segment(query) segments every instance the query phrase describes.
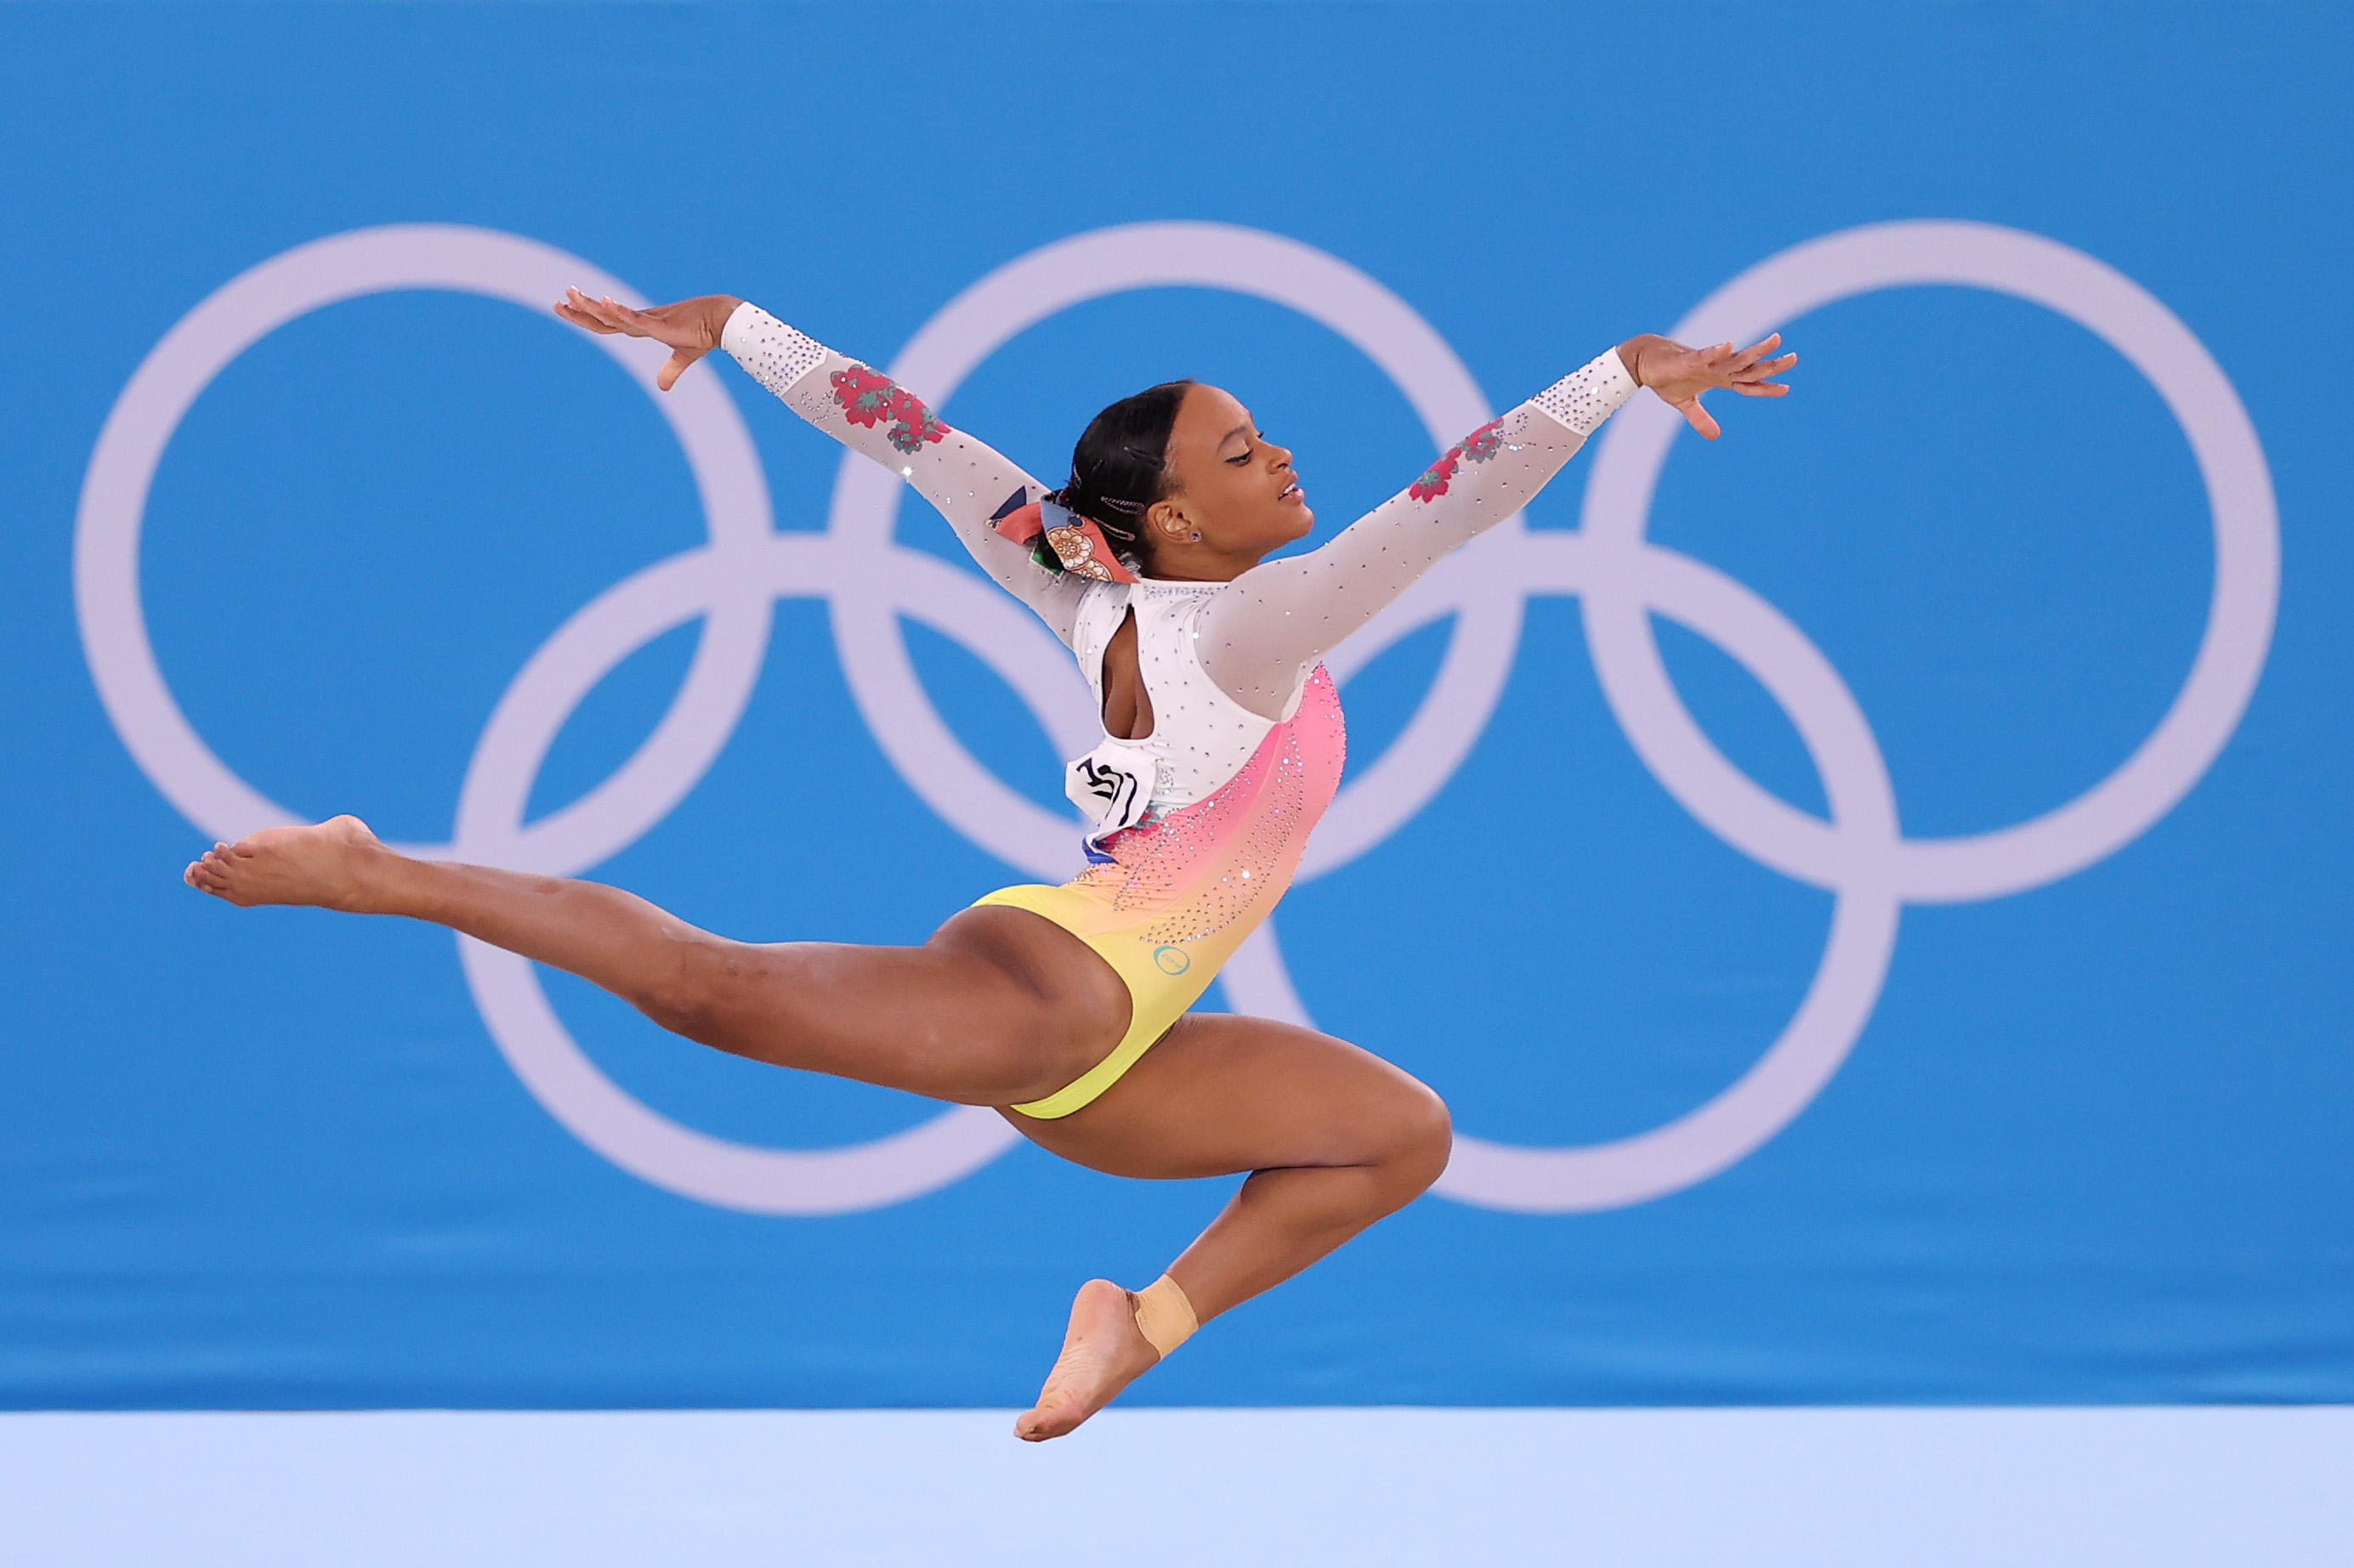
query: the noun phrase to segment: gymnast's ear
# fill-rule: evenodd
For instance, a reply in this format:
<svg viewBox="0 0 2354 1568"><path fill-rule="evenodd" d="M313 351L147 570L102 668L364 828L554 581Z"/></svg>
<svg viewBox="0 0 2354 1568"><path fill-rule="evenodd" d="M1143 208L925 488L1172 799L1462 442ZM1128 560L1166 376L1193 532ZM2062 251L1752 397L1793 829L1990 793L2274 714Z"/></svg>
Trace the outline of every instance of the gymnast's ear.
<svg viewBox="0 0 2354 1568"><path fill-rule="evenodd" d="M1193 521L1183 513L1182 497L1168 497L1152 503L1144 514L1146 531L1154 546L1185 544L1200 538Z"/></svg>

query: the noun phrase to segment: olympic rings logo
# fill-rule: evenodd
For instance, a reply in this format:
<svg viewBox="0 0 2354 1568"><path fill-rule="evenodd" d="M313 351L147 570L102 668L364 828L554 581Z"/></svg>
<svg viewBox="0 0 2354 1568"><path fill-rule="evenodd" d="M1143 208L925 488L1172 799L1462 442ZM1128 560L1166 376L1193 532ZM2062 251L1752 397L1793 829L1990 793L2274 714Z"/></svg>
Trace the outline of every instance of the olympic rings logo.
<svg viewBox="0 0 2354 1568"><path fill-rule="evenodd" d="M2235 728L2266 660L2279 585L2277 522L2268 468L2241 400L2205 347L2161 302L2115 270L2045 237L1980 224L1920 221L1864 226L1801 244L1755 265L1702 302L1674 330L1686 341L1754 340L1815 308L1874 290L1940 283L2002 291L2050 308L2104 338L2151 381L2189 438L2213 515L2215 580L2206 628L2187 682L2152 735L2104 781L2052 811L1999 832L1941 839L1906 838L1873 731L1838 672L1794 624L1742 584L1644 537L1650 496L1681 420L1661 404L1639 399L1613 419L1595 456L1578 531L1531 531L1515 516L1444 563L1329 662L1341 681L1408 631L1452 615L1452 638L1430 691L1395 745L1343 789L1308 851L1303 880L1364 854L1421 810L1458 768L1488 722L1512 667L1528 597L1577 595L1605 698L1647 767L1695 819L1744 855L1836 896L1826 951L1797 1013L1748 1072L1707 1103L1649 1133L1584 1148L1526 1148L1463 1136L1437 1190L1465 1202L1535 1213L1594 1210L1642 1202L1702 1181L1754 1152L1797 1115L1836 1072L1877 1004L1903 904L1984 900L2044 885L2104 859L2152 826L2198 781ZM1061 646L1020 607L980 577L893 542L900 477L845 453L823 534L776 532L755 448L719 376L703 376L655 400L685 452L706 515L706 542L631 576L576 613L526 662L495 708L465 773L451 843L410 851L575 875L620 853L675 808L713 762L746 709L779 597L824 598L854 700L891 762L945 821L1005 862L1051 882L1066 872L1074 824L1009 788L965 751L918 682L898 624L907 615L962 642L1009 683L1068 756L1097 738L1084 685ZM223 840L296 818L232 772L194 731L169 691L146 633L138 584L138 545L148 489L168 440L202 389L234 358L276 326L334 302L396 289L462 290L539 311L569 282L633 301L624 285L579 260L525 238L462 227L400 226L355 231L294 248L234 279L178 322L140 366L109 415L86 474L77 524L74 589L86 658L117 734L154 786L200 830ZM1155 222L1080 234L1011 261L949 302L888 369L939 404L1000 344L1055 313L1105 294L1168 285L1225 289L1287 305L1341 334L1396 382L1439 449L1493 413L1458 355L1404 301L1331 255L1275 234L1211 224ZM825 1151L766 1149L716 1139L653 1112L603 1076L563 1028L526 960L461 938L464 973L498 1046L545 1108L593 1150L644 1180L708 1203L773 1213L838 1213L902 1202L965 1177L1019 1139L992 1111L956 1107L895 1136ZM1742 663L1787 711L1825 787L1828 821L1789 806L1736 768L1698 726L1669 680L1651 630L1655 613L1691 628ZM615 773L570 805L527 824L525 805L549 747L581 700L631 652L698 618L703 637L678 694L650 736ZM1224 970L1230 996L1246 1012L1307 1023L1269 922ZM596 339L649 392L663 351L638 340Z"/></svg>

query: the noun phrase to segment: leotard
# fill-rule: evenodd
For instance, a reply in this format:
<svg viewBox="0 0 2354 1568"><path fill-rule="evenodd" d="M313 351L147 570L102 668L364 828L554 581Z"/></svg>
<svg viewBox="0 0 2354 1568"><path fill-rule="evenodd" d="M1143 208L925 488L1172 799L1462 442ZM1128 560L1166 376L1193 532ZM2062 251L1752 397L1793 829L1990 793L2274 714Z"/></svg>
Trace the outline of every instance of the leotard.
<svg viewBox="0 0 2354 1568"><path fill-rule="evenodd" d="M1072 932L1112 966L1131 994L1131 1022L1112 1053L1067 1086L1013 1110L1036 1118L1068 1116L1103 1094L1196 1001L1225 962L1272 909L1294 876L1309 834L1337 791L1346 747L1340 701L1320 660L1451 551L1524 506L1636 387L1614 349L1465 438L1407 487L1314 552L1267 561L1229 582L1111 582L1051 570L992 524L1011 510L1043 499L1049 489L994 450L945 423L915 395L747 303L730 315L722 343L742 366L810 424L902 474L948 521L982 570L1034 610L1076 655L1102 711L1104 648L1129 615L1155 729L1142 740L1111 736L1068 768L1066 792L1094 819L1083 841L1089 865L1066 885L1007 886L977 901L1027 909Z"/></svg>

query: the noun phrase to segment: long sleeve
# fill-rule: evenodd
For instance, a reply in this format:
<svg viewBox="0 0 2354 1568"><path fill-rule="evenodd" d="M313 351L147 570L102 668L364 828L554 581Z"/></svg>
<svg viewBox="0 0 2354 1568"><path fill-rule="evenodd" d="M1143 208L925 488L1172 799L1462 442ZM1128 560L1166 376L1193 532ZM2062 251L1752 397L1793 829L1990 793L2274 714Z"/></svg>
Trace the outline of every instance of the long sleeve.
<svg viewBox="0 0 2354 1568"><path fill-rule="evenodd" d="M1443 556L1522 508L1574 456L1595 429L1632 395L1637 386L1614 349L1462 440L1440 457L1418 480L1314 552L1264 563L1239 577L1203 610L1198 644L1204 669L1228 696L1263 716L1281 716L1319 659L1395 599Z"/></svg>
<svg viewBox="0 0 2354 1568"><path fill-rule="evenodd" d="M801 418L838 440L900 474L945 517L971 556L990 577L1029 606L1068 645L1088 580L1053 574L1038 564L1025 546L997 533L993 518L1043 497L1049 489L988 445L944 424L923 401L882 373L839 355L748 302L736 309L726 324L722 344L745 369Z"/></svg>

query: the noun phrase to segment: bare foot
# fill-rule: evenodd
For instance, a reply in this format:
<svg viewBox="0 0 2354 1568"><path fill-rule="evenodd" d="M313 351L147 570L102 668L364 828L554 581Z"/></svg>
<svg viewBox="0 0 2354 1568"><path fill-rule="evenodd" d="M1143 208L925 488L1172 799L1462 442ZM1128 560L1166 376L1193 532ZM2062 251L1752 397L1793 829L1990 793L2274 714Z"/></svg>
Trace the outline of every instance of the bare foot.
<svg viewBox="0 0 2354 1568"><path fill-rule="evenodd" d="M1095 1279L1083 1286L1075 1298L1064 1347L1033 1409L1016 1420L1015 1435L1034 1443L1065 1435L1087 1420L1161 1358L1135 1323L1135 1295L1107 1280Z"/></svg>
<svg viewBox="0 0 2354 1568"><path fill-rule="evenodd" d="M244 907L268 904L313 906L357 912L369 906L364 895L365 874L370 863L387 852L359 819L346 814L313 826L271 828L250 834L232 845L217 844L184 871L184 880L191 886Z"/></svg>

